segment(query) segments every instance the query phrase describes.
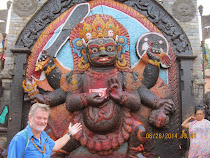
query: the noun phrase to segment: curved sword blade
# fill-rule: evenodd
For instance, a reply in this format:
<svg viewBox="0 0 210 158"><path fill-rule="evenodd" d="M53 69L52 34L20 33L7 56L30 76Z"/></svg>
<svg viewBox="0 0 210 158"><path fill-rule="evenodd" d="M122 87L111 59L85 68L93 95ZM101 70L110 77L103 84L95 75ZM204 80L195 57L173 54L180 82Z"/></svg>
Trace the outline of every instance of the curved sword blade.
<svg viewBox="0 0 210 158"><path fill-rule="evenodd" d="M60 32L59 33L59 34L55 39L50 46L45 49L44 52L48 55L52 57L55 57L59 51L69 38L71 32L76 25L80 22L89 14L90 10L89 3L84 3L76 6L69 15L62 27Z"/></svg>

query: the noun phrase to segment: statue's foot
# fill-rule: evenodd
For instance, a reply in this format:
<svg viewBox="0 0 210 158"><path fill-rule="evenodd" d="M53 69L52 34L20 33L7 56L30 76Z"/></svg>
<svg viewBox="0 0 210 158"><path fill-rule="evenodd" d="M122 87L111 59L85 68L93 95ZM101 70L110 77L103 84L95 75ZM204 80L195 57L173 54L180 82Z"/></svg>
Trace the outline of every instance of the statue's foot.
<svg viewBox="0 0 210 158"><path fill-rule="evenodd" d="M129 149L128 153L128 157L131 158L138 158L137 154L143 152L144 150L144 148L142 144L141 144L137 147L131 147L127 148Z"/></svg>
<svg viewBox="0 0 210 158"><path fill-rule="evenodd" d="M133 150L135 152L139 152L144 151L144 148L142 144L141 144L137 147L129 147L129 150Z"/></svg>

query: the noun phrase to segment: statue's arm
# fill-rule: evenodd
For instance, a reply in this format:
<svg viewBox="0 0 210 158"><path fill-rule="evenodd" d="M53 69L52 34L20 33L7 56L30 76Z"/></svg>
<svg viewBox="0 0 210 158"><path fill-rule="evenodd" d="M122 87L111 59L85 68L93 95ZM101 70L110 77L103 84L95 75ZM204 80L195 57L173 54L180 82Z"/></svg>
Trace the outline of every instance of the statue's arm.
<svg viewBox="0 0 210 158"><path fill-rule="evenodd" d="M63 74L61 77L60 88L56 89L55 90L50 92L48 91L44 91L44 90L40 88L39 93L34 95L27 95L30 97L25 98L24 101L31 101L31 103L39 102L40 103L46 104L52 106L60 105L61 104L65 103L66 99L67 92L68 90L69 84L71 81L72 72L67 73L69 74Z"/></svg>
<svg viewBox="0 0 210 158"><path fill-rule="evenodd" d="M60 89L57 89L51 92L49 92L45 94L37 94L33 96L30 97L30 100L32 100L32 102L36 102L43 103L48 105L53 106L59 105L65 103L66 93L63 89L59 88ZM25 101L27 101L26 99Z"/></svg>
<svg viewBox="0 0 210 158"><path fill-rule="evenodd" d="M85 93L73 93L69 92L67 95L66 100L66 108L71 112L77 111L82 109L86 107L87 106L86 95Z"/></svg>
<svg viewBox="0 0 210 158"><path fill-rule="evenodd" d="M108 80L109 86L109 97L118 104L124 107L128 108L133 111L136 111L140 109L141 103L139 95L137 90L135 89L137 88L129 88L130 87L135 87L136 83L130 83L129 86L127 86L125 86L129 84L125 83L131 78L127 77L126 79L126 76L132 76L132 74L130 75L125 75L128 73L120 73L118 77L119 78L111 78ZM134 86L130 86L132 84ZM132 77L131 80L133 80ZM127 88L125 87L129 87Z"/></svg>
<svg viewBox="0 0 210 158"><path fill-rule="evenodd" d="M54 106L59 105L65 103L66 97L66 93L63 89L59 88L60 89L57 89L47 94L44 94L44 98L50 106Z"/></svg>
<svg viewBox="0 0 210 158"><path fill-rule="evenodd" d="M170 99L163 99L157 96L152 92L148 89L142 84L138 89L139 94L141 99L141 103L153 109L157 109L163 106L164 106L164 108L166 112L166 114L167 114L174 111L175 106L174 102Z"/></svg>
<svg viewBox="0 0 210 158"><path fill-rule="evenodd" d="M157 96L146 87L142 84L137 90L139 94L141 99L141 103L149 107L154 109L158 108L156 104L159 99L160 101L160 97Z"/></svg>
<svg viewBox="0 0 210 158"><path fill-rule="evenodd" d="M94 106L96 107L101 105L105 102L107 98L99 96L99 93L90 93L85 90L87 86L85 80L86 82L86 78L85 74L78 74L73 77L72 76L72 81L70 82L69 83L68 91L66 97L66 108L71 112L77 111L82 109L88 106Z"/></svg>
<svg viewBox="0 0 210 158"><path fill-rule="evenodd" d="M132 111L138 111L141 105L141 101L139 95L137 91L129 92L123 91L122 99L121 100L120 104L127 108L128 108Z"/></svg>

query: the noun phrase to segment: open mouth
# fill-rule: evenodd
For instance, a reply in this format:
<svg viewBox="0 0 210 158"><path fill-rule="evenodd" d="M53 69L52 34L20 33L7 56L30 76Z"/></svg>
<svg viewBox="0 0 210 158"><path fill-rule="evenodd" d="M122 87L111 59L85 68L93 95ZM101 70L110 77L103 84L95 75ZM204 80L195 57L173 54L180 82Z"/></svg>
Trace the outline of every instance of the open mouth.
<svg viewBox="0 0 210 158"><path fill-rule="evenodd" d="M163 52L163 48L160 48L150 47L150 50L152 53L159 54L162 52Z"/></svg>
<svg viewBox="0 0 210 158"><path fill-rule="evenodd" d="M101 62L105 62L110 60L110 58L108 57L101 57L103 58L99 58L98 61Z"/></svg>
<svg viewBox="0 0 210 158"><path fill-rule="evenodd" d="M151 48L152 53L160 54L161 50L156 48Z"/></svg>
<svg viewBox="0 0 210 158"><path fill-rule="evenodd" d="M102 63L109 62L113 60L114 60L115 57L109 57L111 56L107 57L108 56L104 57L97 57L93 59L92 60L96 62L101 62Z"/></svg>

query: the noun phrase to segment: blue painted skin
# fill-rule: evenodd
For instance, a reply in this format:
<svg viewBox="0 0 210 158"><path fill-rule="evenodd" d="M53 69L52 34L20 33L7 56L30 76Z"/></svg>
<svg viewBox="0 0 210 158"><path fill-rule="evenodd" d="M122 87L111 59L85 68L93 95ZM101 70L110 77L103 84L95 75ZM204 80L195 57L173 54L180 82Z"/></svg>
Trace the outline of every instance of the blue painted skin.
<svg viewBox="0 0 210 158"><path fill-rule="evenodd" d="M135 50L135 46L136 42L139 37L140 36L148 31L142 24L133 18L125 14L124 13L109 7L105 6L99 6L101 7L97 7L92 10L91 11L89 16L93 15L94 14L101 14L106 13L106 14L111 16L116 19L125 27L128 32L129 36L133 38L130 39L130 50L131 58L130 56L131 62L131 66L133 66L139 60L136 55ZM61 49L57 55L56 58L58 58L61 63L63 63L63 65L69 68L73 69L73 58L71 48L68 40L66 43ZM55 33L49 41L45 47L46 49L52 42L57 37L59 30L60 32L60 28L58 28L55 32Z"/></svg>
<svg viewBox="0 0 210 158"><path fill-rule="evenodd" d="M137 41L140 36L148 32L149 32L149 30L143 26L140 22L133 18L129 16L118 10L105 6L101 5L103 6L93 8L90 13L89 16L96 14L102 14L106 13L106 14L111 16L117 20L124 26L128 33L130 38L130 48L125 48L125 52L126 51L130 50L130 59L131 67L135 66L135 65L139 60L140 59L136 56L136 52L135 47ZM71 48L69 40L68 40L60 50L57 55L56 57L61 64L67 69L72 70L74 69L73 53L71 50ZM160 69L159 76L167 85L167 70L164 70ZM55 32L51 39L49 41L44 48L44 49L48 47L55 39L58 35L59 32L62 25L55 31Z"/></svg>

